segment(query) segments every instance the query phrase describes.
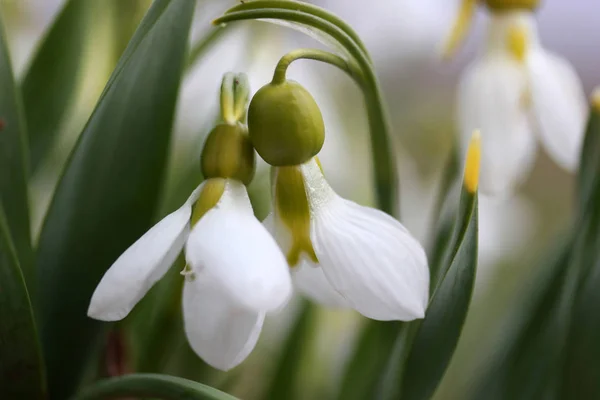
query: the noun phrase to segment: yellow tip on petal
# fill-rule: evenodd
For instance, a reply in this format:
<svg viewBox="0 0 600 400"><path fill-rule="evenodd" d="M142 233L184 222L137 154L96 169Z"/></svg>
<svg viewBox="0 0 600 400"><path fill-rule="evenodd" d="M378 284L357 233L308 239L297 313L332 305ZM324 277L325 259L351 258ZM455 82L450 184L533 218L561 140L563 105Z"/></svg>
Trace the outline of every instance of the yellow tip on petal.
<svg viewBox="0 0 600 400"><path fill-rule="evenodd" d="M474 193L477 189L478 185L481 154L481 137L480 132L476 130L473 134L467 151L466 162L464 176L464 184L466 188L470 193Z"/></svg>
<svg viewBox="0 0 600 400"><path fill-rule="evenodd" d="M528 47L528 35L527 28L521 24L511 26L506 37L508 49L511 55L520 63L524 63L526 58Z"/></svg>
<svg viewBox="0 0 600 400"><path fill-rule="evenodd" d="M600 113L600 86L599 86L594 89L594 90L591 96L591 103L592 107L595 112Z"/></svg>
<svg viewBox="0 0 600 400"><path fill-rule="evenodd" d="M474 13L477 5L478 0L462 0L462 2L456 19L449 36L444 45L442 53L442 57L445 59L451 58L464 40L472 22Z"/></svg>

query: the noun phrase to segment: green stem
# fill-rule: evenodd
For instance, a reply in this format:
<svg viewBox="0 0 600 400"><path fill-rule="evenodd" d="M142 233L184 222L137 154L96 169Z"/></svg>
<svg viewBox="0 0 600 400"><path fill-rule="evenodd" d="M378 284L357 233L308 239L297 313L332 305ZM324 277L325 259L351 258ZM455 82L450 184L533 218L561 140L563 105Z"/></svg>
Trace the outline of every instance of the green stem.
<svg viewBox="0 0 600 400"><path fill-rule="evenodd" d="M169 400L238 400L232 396L213 388L187 379L165 375L157 374L132 374L119 377L102 380L84 389L77 395L72 398L72 400L89 400L112 399L127 397L147 397L164 399Z"/></svg>
<svg viewBox="0 0 600 400"><path fill-rule="evenodd" d="M331 18L326 19L298 11L273 8L265 8L235 12L230 12L212 22L216 24L223 24L243 20L268 19L279 19L310 26L329 35L343 46L356 61L364 76L364 84L363 89L369 120L372 157L374 164L374 172L377 200L379 208L389 214L395 214L398 208L397 195L397 172L393 155L393 149L389 141L389 126L386 112L384 108L382 94L371 62L359 45L343 29L330 22ZM281 4L298 4L297 2L281 2ZM251 2L247 4L255 4L260 2Z"/></svg>
<svg viewBox="0 0 600 400"><path fill-rule="evenodd" d="M242 3L227 10L226 14L242 11L261 9L285 9L312 15L330 22L336 26L354 41L368 59L369 57L366 47L360 38L352 28L352 27L340 18L324 9L304 2L273 0L262 0L252 2Z"/></svg>
<svg viewBox="0 0 600 400"><path fill-rule="evenodd" d="M286 79L286 75L287 69L292 62L301 59L307 59L319 61L335 66L349 74L362 88L364 85L364 78L362 73L358 66L354 63L334 54L324 51L316 49L298 49L288 53L282 57L276 66L272 82L274 84L278 84L283 83Z"/></svg>
<svg viewBox="0 0 600 400"><path fill-rule="evenodd" d="M188 71L192 68L199 59L224 37L224 35L227 31L224 29L219 28L215 28L206 34L206 36L199 40L189 51L188 56L186 62L185 70Z"/></svg>

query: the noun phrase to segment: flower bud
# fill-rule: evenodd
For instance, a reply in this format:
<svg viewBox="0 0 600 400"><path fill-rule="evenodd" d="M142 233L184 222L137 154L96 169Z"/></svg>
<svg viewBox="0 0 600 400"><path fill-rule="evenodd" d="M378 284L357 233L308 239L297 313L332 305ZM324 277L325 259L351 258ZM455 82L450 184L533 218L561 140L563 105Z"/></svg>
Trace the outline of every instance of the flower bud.
<svg viewBox="0 0 600 400"><path fill-rule="evenodd" d="M307 90L297 83L292 81L285 81L281 83L271 83L264 86L255 94L250 103L248 114L248 126L250 138L257 151L266 162L274 166L282 166L299 165L311 159L321 150L324 142L324 122L320 111L314 99Z"/></svg>
<svg viewBox="0 0 600 400"><path fill-rule="evenodd" d="M254 149L244 126L240 124L218 124L210 133L205 142L201 157L201 167L203 175L206 179L213 178L229 178L238 180L247 185L251 182L255 172L255 158Z"/></svg>
<svg viewBox="0 0 600 400"><path fill-rule="evenodd" d="M539 4L539 0L483 0L489 9L493 11L503 11L523 9L528 10L535 10Z"/></svg>

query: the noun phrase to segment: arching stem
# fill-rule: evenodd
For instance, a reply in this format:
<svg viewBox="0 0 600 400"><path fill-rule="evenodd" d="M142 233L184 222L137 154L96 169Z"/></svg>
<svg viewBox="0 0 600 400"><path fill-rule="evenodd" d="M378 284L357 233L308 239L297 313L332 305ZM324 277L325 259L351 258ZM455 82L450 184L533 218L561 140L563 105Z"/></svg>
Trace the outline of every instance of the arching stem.
<svg viewBox="0 0 600 400"><path fill-rule="evenodd" d="M364 77L358 66L354 63L332 53L316 49L298 49L288 53L281 58L276 66L272 82L274 84L279 84L284 82L286 78L286 72L291 63L300 59L307 59L319 61L335 66L348 74L363 88L364 82Z"/></svg>

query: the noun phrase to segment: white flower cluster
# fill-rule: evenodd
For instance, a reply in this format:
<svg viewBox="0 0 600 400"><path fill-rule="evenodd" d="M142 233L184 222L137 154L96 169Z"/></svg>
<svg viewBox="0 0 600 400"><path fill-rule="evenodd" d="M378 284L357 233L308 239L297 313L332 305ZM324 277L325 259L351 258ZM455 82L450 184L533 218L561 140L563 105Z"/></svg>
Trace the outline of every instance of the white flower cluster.
<svg viewBox="0 0 600 400"><path fill-rule="evenodd" d="M160 221L120 256L108 270L94 292L88 311L90 317L106 321L123 319L155 283L164 276L183 249L187 263L184 269L183 314L186 334L194 351L210 365L223 370L233 368L244 360L256 345L266 314L280 310L288 301L293 291L293 281L298 290L318 302L331 306L352 308L369 318L380 320L411 320L424 317L429 297L429 271L424 249L397 220L381 211L362 206L338 196L327 183L317 158L312 156L298 165L272 166L273 211L263 225L255 217L244 182L227 171L240 167L238 176L248 177L254 157L247 156L248 163L237 163L244 153L232 151L242 136L231 134L230 130L220 129L205 146L205 150L229 141L228 149L207 150L212 173L191 195L183 206ZM279 152L279 146L262 143L270 151ZM275 90L287 91L284 85ZM307 118L297 119L302 124ZM237 154L228 159L226 154ZM233 118L231 124L240 123Z"/></svg>
<svg viewBox="0 0 600 400"><path fill-rule="evenodd" d="M479 129L483 132L481 176L481 191L490 195L508 194L527 177L533 166L539 141L554 161L569 172L577 168L587 118L588 108L582 85L573 67L564 59L546 50L539 41L533 7L537 6L537 1L529 0L508 1L504 0L485 0L491 19L482 53L464 72L459 86L458 101L458 115L462 147L465 152L473 129ZM463 9L450 40L450 46L457 45L451 40L465 30L472 11L466 11L468 7L475 7L476 3L470 0L463 0Z"/></svg>

